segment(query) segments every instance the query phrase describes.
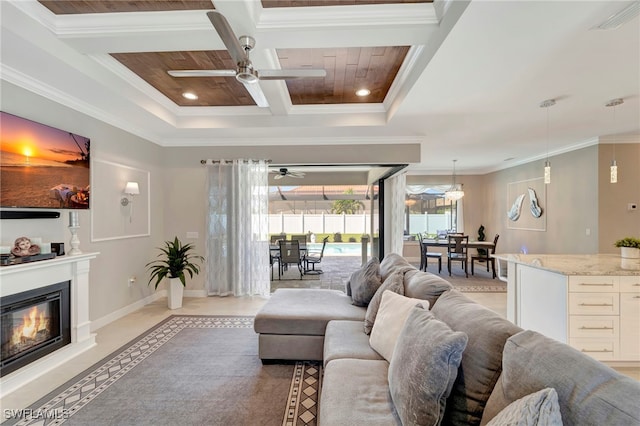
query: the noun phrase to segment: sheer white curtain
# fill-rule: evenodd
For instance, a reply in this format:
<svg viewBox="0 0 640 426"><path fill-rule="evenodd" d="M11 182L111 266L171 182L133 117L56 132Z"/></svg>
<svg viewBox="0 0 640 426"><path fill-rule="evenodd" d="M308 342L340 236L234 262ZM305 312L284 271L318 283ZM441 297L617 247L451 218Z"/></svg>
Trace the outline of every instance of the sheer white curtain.
<svg viewBox="0 0 640 426"><path fill-rule="evenodd" d="M270 273L268 235L268 166L265 161L234 160L208 164L208 200L206 258L207 265L206 284L208 294L224 296L229 295L241 296L246 295L268 295L270 291Z"/></svg>
<svg viewBox="0 0 640 426"><path fill-rule="evenodd" d="M385 222L385 253L396 253L402 255L403 251L403 241L405 218L406 182L406 173L402 173L385 180L385 217L389 218Z"/></svg>

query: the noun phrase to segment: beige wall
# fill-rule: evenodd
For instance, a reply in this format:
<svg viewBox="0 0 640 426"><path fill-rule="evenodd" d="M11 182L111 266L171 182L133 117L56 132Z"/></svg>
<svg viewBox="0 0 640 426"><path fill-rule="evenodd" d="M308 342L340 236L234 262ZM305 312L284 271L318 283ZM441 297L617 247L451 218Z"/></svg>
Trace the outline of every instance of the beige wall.
<svg viewBox="0 0 640 426"><path fill-rule="evenodd" d="M633 236L640 238L640 143L633 144L615 144L615 156L618 166L618 183L612 185L609 180L609 168L613 154L614 146L610 144L604 145L599 145L599 154L598 165L599 175L598 182L599 206L598 231L599 243L598 248L601 253L619 253L619 249L613 246L615 241L624 237ZM639 207L633 211L628 210L628 203L635 203Z"/></svg>
<svg viewBox="0 0 640 426"><path fill-rule="evenodd" d="M3 111L91 138L91 155L93 159L100 159L151 171L151 236L91 243L90 211L79 211L80 228L78 236L81 242L80 249L84 252L100 252L99 256L91 262L90 281L90 317L92 321L108 316L152 294L153 288L147 286L147 276L144 265L155 255L155 248L161 244L165 237L163 229L164 190L160 165L161 148L154 144L35 94L3 81L1 98ZM4 246L21 235L42 236L44 241L62 241L69 248L70 233L67 228L68 220L65 210L61 210L60 219L0 220L0 238ZM138 277L136 284L129 288L127 279L132 276ZM101 223L94 223L99 228Z"/></svg>
<svg viewBox="0 0 640 426"><path fill-rule="evenodd" d="M481 176L458 175L456 180L464 185L464 231L474 238L480 223L484 225L487 239L492 238L496 233L500 235L497 251L503 253L519 253L525 250L529 253L617 253L618 249L613 246L614 241L625 236L640 236L640 209L628 212L627 203L640 204L640 143L616 144L616 154L619 170L619 183L609 184L609 167L612 156L612 145L595 145L550 158L552 166L552 182L547 186L546 202L542 204L547 221L545 231L535 231L510 229L506 215L512 201L507 200L507 183L542 177L544 160L536 161ZM445 176L407 176L407 183L448 183ZM523 204L524 212L529 208Z"/></svg>

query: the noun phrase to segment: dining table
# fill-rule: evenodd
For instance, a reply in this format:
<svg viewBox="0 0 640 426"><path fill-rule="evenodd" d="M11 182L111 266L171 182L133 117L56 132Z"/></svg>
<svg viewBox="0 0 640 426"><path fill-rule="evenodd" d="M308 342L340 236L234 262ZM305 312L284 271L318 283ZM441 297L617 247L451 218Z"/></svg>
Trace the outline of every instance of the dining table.
<svg viewBox="0 0 640 426"><path fill-rule="evenodd" d="M469 241L466 244L468 248L477 248L475 249L481 248L486 249L488 252L494 249L495 245L492 241ZM439 247L446 248L449 244L448 240L444 239L423 239L423 244L429 247Z"/></svg>

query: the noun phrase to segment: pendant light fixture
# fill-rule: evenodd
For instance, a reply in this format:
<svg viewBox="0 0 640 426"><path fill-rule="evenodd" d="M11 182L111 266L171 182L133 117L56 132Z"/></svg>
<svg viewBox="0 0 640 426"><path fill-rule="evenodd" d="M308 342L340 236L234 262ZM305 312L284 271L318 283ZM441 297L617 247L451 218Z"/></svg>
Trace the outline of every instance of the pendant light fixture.
<svg viewBox="0 0 640 426"><path fill-rule="evenodd" d="M610 183L617 183L618 178L617 175L617 163L615 157L615 139L613 145L613 156L610 168ZM623 104L624 100L622 98L618 98L610 101L606 104L606 107L613 107L613 130L615 133L616 111L616 106Z"/></svg>
<svg viewBox="0 0 640 426"><path fill-rule="evenodd" d="M456 171L455 166L457 161L455 158L453 161L453 184L451 188L445 192L444 196L446 200L453 201L457 201L464 196L464 191L458 189L456 182Z"/></svg>
<svg viewBox="0 0 640 426"><path fill-rule="evenodd" d="M549 153L549 107L553 106L556 103L554 99L550 99L543 101L539 106L546 109L546 158L544 166L544 183L548 185L551 181L551 166L548 155Z"/></svg>

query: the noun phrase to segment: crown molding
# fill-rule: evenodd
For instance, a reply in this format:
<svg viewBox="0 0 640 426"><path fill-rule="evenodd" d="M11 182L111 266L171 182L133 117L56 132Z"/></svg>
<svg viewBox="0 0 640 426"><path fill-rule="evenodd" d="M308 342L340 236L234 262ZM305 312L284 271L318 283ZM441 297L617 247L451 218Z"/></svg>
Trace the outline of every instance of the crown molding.
<svg viewBox="0 0 640 426"><path fill-rule="evenodd" d="M281 8L272 8L262 9L256 27L258 29L307 28L346 27L377 26L437 25L439 21L435 9L431 3L399 4L341 6L309 7Z"/></svg>
<svg viewBox="0 0 640 426"><path fill-rule="evenodd" d="M72 96L49 85L35 79L13 68L0 63L0 74L3 80L55 102L98 120L106 123L140 137L154 143L158 144L158 139L157 135L145 132L139 128L131 125L126 121L121 119L114 115L106 113L104 110L97 108L91 104L80 99Z"/></svg>

